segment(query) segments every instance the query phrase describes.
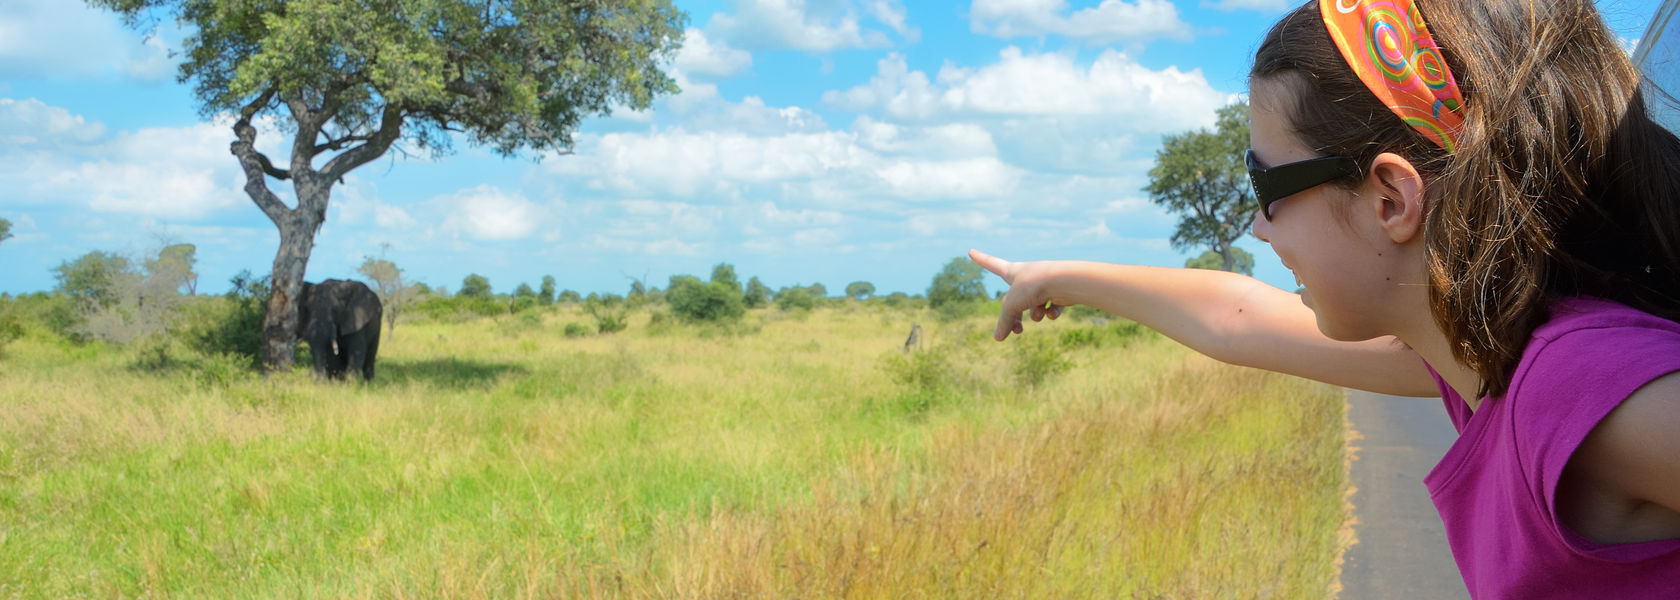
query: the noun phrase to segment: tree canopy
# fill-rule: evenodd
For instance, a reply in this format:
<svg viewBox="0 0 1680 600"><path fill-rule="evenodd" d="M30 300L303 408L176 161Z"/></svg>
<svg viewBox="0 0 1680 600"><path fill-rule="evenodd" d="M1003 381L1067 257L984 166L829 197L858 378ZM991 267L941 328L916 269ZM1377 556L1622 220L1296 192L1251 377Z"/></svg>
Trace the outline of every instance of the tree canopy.
<svg viewBox="0 0 1680 600"><path fill-rule="evenodd" d="M465 277L457 294L461 297L488 298L492 295L491 286L487 278L479 274L473 273Z"/></svg>
<svg viewBox="0 0 1680 600"><path fill-rule="evenodd" d="M875 293L876 289L874 285L865 281L858 281L847 285L845 292L847 296L859 301L866 300Z"/></svg>
<svg viewBox="0 0 1680 600"><path fill-rule="evenodd" d="M570 149L574 128L589 114L608 114L616 104L645 109L656 95L676 92L675 82L659 68L679 47L686 16L664 0L563 2L475 0L87 0L91 4L118 12L130 25L144 27L168 15L192 32L183 42L178 80L192 83L203 115L234 113L249 117L285 107L301 132L322 134L292 147L294 161L329 151L346 151L321 170L332 180L355 166L358 151L385 134L401 134L421 148L448 149L448 132L464 132L471 140L509 156L523 149Z"/></svg>
<svg viewBox="0 0 1680 600"><path fill-rule="evenodd" d="M10 231L12 223L8 220L0 217L0 242L13 237Z"/></svg>
<svg viewBox="0 0 1680 600"><path fill-rule="evenodd" d="M983 283L984 269L967 257L958 257L949 262L934 278L929 288L927 296L930 307L937 308L947 303L988 299Z"/></svg>
<svg viewBox="0 0 1680 600"><path fill-rule="evenodd" d="M1242 156L1249 143L1248 104L1240 102L1219 109L1214 131L1198 130L1164 137L1162 147L1157 153L1155 166L1149 171L1150 184L1145 188L1153 202L1181 216L1171 240L1173 247L1179 251L1207 247L1221 256L1221 270L1233 271L1236 260L1231 244L1245 232L1254 215L1255 203Z"/></svg>

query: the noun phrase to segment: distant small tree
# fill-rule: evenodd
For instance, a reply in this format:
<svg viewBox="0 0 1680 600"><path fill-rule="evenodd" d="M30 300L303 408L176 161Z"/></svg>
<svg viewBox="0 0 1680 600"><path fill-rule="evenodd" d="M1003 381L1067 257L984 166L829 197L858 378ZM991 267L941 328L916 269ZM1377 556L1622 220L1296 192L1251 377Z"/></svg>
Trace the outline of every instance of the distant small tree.
<svg viewBox="0 0 1680 600"><path fill-rule="evenodd" d="M970 259L963 257L957 257L950 262L934 277L927 295L930 308L938 308L946 303L986 299L987 295L983 283L984 270Z"/></svg>
<svg viewBox="0 0 1680 600"><path fill-rule="evenodd" d="M760 281L757 276L750 278L746 285L743 297L744 305L748 309L765 307L769 304L772 291Z"/></svg>
<svg viewBox="0 0 1680 600"><path fill-rule="evenodd" d="M740 293L740 283L735 273L733 265L726 263L720 263L715 265L710 278L710 283L722 283L733 286L737 289L737 293Z"/></svg>
<svg viewBox="0 0 1680 600"><path fill-rule="evenodd" d="M1218 251L1208 250L1201 255L1187 260L1184 267L1211 270L1223 270L1225 266L1225 259ZM1254 256L1243 249L1233 246L1230 253L1233 259L1231 267L1232 272L1253 276Z"/></svg>
<svg viewBox="0 0 1680 600"><path fill-rule="evenodd" d="M405 280L403 270L387 259L364 256L364 261L358 269L359 273L375 283L374 289L381 301L387 340L394 338L395 325L399 316L414 299L420 295L423 284L409 285Z"/></svg>
<svg viewBox="0 0 1680 600"><path fill-rule="evenodd" d="M626 302L633 308L638 308L649 303L651 301L646 284L640 279L632 279L632 283L626 296Z"/></svg>
<svg viewBox="0 0 1680 600"><path fill-rule="evenodd" d="M537 295L536 291L526 283L522 283L515 289L513 296L515 298L535 298Z"/></svg>
<svg viewBox="0 0 1680 600"><path fill-rule="evenodd" d="M196 247L192 244L181 243L169 245L162 248L155 257L146 261L145 266L148 277L156 278L159 284L182 290L188 295L195 295L197 275L193 270L196 264Z"/></svg>
<svg viewBox="0 0 1680 600"><path fill-rule="evenodd" d="M582 302L582 298L578 292L571 290L563 290L557 298L557 302L572 304Z"/></svg>
<svg viewBox="0 0 1680 600"><path fill-rule="evenodd" d="M0 217L0 242L13 237L10 231L12 223L8 220Z"/></svg>
<svg viewBox="0 0 1680 600"><path fill-rule="evenodd" d="M109 306L117 301L120 279L135 272L127 257L102 251L91 251L72 261L65 261L53 269L58 284L55 290L68 296L82 309Z"/></svg>
<svg viewBox="0 0 1680 600"><path fill-rule="evenodd" d="M814 283L807 287L807 292L815 299L820 299L829 297L825 286L819 282L820 283Z"/></svg>
<svg viewBox="0 0 1680 600"><path fill-rule="evenodd" d="M460 289L457 293L458 297L479 298L489 299L492 295L491 286L486 277L473 273L464 278Z"/></svg>
<svg viewBox="0 0 1680 600"><path fill-rule="evenodd" d="M556 280L550 275L544 275L541 282L541 286L538 295L540 305L547 305L551 304L555 301L556 287Z"/></svg>
<svg viewBox="0 0 1680 600"><path fill-rule="evenodd" d="M814 308L816 304L816 299L811 293L809 287L797 286L792 286L780 289L775 295L775 303L782 311L800 310L798 309L809 310Z"/></svg>
<svg viewBox="0 0 1680 600"><path fill-rule="evenodd" d="M611 294L602 296L592 292L583 302L584 310L597 320L597 332L603 334L621 331L627 328L627 313L623 299Z"/></svg>
<svg viewBox="0 0 1680 600"><path fill-rule="evenodd" d="M696 277L685 275L671 276L665 296L673 314L686 320L716 322L742 318L745 310L744 300L738 284L715 280L709 283L703 283Z"/></svg>
<svg viewBox="0 0 1680 600"><path fill-rule="evenodd" d="M871 283L863 281L859 281L849 284L846 288L846 295L851 298L860 301L866 300L873 295L876 289Z"/></svg>

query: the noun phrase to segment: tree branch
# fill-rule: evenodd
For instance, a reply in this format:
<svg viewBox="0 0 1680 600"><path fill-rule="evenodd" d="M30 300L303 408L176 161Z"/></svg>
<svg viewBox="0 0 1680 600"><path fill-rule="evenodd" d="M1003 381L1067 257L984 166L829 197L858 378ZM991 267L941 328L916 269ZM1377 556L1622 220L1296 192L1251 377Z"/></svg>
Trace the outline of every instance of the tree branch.
<svg viewBox="0 0 1680 600"><path fill-rule="evenodd" d="M247 179L244 189L258 207L274 222L278 225L290 210L271 192L266 184L265 176L277 172L286 173L273 167L266 156L254 150L256 130L251 124L252 117L272 101L275 91L271 88L240 109L240 117L233 126L237 140L230 145L230 151L239 161ZM280 179L290 177L288 172L286 176L274 175Z"/></svg>
<svg viewBox="0 0 1680 600"><path fill-rule="evenodd" d="M295 94L285 99L287 105L297 126L297 130L292 149L291 162L291 172L296 173L304 173L312 170L313 157L317 154L314 150L315 140L319 135L322 123L327 115L320 111L312 110L301 96Z"/></svg>
<svg viewBox="0 0 1680 600"><path fill-rule="evenodd" d="M320 171L328 180L338 180L350 171L381 156L400 135L404 114L400 107L388 103L382 110L380 127L369 140L342 153L330 160Z"/></svg>
<svg viewBox="0 0 1680 600"><path fill-rule="evenodd" d="M327 143L316 145L313 150L315 154L328 151L334 151L341 150L355 142L365 142L373 140L373 134L357 135L350 135L343 138L334 139L328 134L324 132L320 135L328 139Z"/></svg>

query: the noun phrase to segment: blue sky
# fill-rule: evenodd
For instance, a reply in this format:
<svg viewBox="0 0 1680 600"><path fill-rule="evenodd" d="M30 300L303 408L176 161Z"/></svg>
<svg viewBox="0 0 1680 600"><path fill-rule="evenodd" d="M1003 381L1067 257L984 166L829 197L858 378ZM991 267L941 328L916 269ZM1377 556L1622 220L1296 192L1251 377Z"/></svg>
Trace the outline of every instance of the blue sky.
<svg viewBox="0 0 1680 600"><path fill-rule="evenodd" d="M562 289L624 293L635 277L661 288L671 274L705 275L723 261L773 287L819 282L836 292L853 280L871 281L882 291L923 292L940 266L973 246L1012 260L1065 258L1180 267L1191 252L1174 252L1167 243L1176 219L1150 204L1142 190L1162 135L1211 125L1215 109L1243 95L1246 69L1257 40L1290 3L1279 0L974 0L968 3L885 0L730 0L677 3L689 16L685 47L670 67L684 91L641 113L622 112L585 123L573 155L503 159L462 142L443 158L389 156L356 170L334 193L306 278L351 278L364 256L384 254L421 282L455 289L469 272L487 276L498 292L553 274ZM221 292L237 271L269 272L279 235L242 191L227 119L201 116L187 86L173 81L180 31L167 27L148 35L124 29L118 20L72 0L0 1L0 217L12 220L14 238L0 244L0 293L52 289L51 267L95 249L140 256L168 242L197 244L201 292ZM1607 22L1632 46L1659 0L1599 0ZM1274 285L1292 287L1292 279L1265 245L1247 237L1239 244L1257 255L1256 276ZM266 126L257 145L279 161L280 134Z"/></svg>

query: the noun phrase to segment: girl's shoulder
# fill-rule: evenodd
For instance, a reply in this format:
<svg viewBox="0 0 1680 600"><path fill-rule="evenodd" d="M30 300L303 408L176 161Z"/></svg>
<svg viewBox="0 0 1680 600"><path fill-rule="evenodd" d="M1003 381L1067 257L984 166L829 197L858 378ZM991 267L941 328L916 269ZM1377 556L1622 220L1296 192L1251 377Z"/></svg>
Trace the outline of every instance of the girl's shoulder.
<svg viewBox="0 0 1680 600"><path fill-rule="evenodd" d="M1680 369L1680 324L1610 300L1588 297L1558 299L1551 304L1551 319L1536 329L1513 376L1507 397L1514 399L1532 396L1558 396L1574 399L1565 403L1578 409L1581 402L1610 403L1610 408L1640 386L1660 376ZM1555 411L1565 409L1557 403L1518 402L1514 409L1521 411Z"/></svg>
<svg viewBox="0 0 1680 600"><path fill-rule="evenodd" d="M1604 329L1617 330L1624 335L1663 337L1667 334L1680 334L1680 324L1609 299L1586 296L1556 298L1550 303L1550 319L1536 329L1531 340L1531 351L1536 343L1545 347L1569 334L1585 330ZM1530 352L1525 352L1524 361L1528 360Z"/></svg>

